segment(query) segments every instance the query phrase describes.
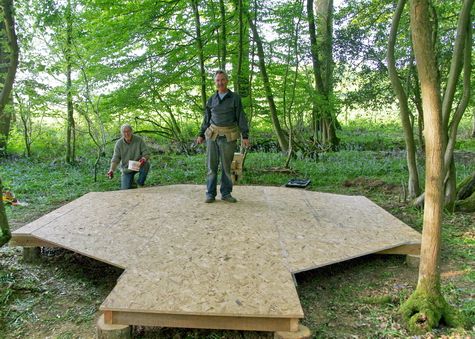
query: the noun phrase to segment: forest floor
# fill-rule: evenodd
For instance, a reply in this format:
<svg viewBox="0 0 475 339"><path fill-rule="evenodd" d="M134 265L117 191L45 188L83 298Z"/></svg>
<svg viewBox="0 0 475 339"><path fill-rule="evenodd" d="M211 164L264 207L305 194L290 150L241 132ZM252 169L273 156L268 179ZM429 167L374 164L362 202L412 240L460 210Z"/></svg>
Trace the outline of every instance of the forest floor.
<svg viewBox="0 0 475 339"><path fill-rule="evenodd" d="M66 250L45 248L38 263L32 264L22 262L22 248L5 246L0 249L0 338L94 338L99 306L112 289L123 271ZM398 308L415 289L419 270L407 265L404 256L370 255L297 275L298 293L306 316L301 322L311 329L316 338L409 338L398 313ZM348 150L321 155L318 160L295 159L291 162L292 172L276 171L285 161L285 157L275 154L254 152L249 154L242 184L249 185L283 185L292 177L312 179L311 190L353 195L364 195L419 232L422 227L422 211L414 208L405 200L403 186L405 175L404 152L394 150ZM13 191L19 200L28 202L28 206L7 206L7 213L13 230L60 206L90 191L101 191L117 189L117 181L107 181L102 174L97 183L93 181L89 162L72 166L63 163L26 160L21 157L12 157L0 161L0 169L5 186ZM442 291L447 301L472 321L466 329L439 328L418 338L475 338L475 213L445 213L443 222L441 266ZM147 185L185 183L204 184L204 156L200 154L194 156L158 155ZM140 327L134 327L134 338L273 338L272 333L258 332L223 331ZM457 168L460 178L475 171L475 153L459 149Z"/></svg>

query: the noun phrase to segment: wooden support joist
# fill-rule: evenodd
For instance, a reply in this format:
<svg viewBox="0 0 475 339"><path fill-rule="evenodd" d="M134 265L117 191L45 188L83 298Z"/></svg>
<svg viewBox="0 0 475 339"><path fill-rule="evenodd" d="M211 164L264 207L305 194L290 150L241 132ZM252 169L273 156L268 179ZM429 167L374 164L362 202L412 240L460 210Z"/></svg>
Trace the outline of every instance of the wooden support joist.
<svg viewBox="0 0 475 339"><path fill-rule="evenodd" d="M297 331L299 327L299 319L295 318L250 317L228 316L198 315L172 314L164 314L105 310L104 313L104 322L107 324L113 324L151 326L185 328L217 329L234 330L271 331Z"/></svg>
<svg viewBox="0 0 475 339"><path fill-rule="evenodd" d="M399 246L389 249L378 252L376 253L379 254L386 254L407 255L419 255L420 253L420 244L406 244L408 245L403 245Z"/></svg>
<svg viewBox="0 0 475 339"><path fill-rule="evenodd" d="M30 235L14 234L13 234L11 239L9 242L9 246L35 247L41 247L58 248L61 247L57 245L52 243L45 240L40 239Z"/></svg>

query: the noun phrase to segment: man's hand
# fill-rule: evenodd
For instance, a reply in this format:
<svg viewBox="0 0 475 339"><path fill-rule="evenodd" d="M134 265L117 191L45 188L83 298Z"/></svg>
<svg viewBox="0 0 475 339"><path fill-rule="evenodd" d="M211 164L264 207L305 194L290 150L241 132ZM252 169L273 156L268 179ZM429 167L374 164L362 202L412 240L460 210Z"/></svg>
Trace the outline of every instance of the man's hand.
<svg viewBox="0 0 475 339"><path fill-rule="evenodd" d="M112 179L114 175L113 171L111 170L110 169L107 173L107 176L110 178L108 179Z"/></svg>
<svg viewBox="0 0 475 339"><path fill-rule="evenodd" d="M201 136L199 136L198 138L197 136L196 143L197 144L202 144L204 142L205 138Z"/></svg>
<svg viewBox="0 0 475 339"><path fill-rule="evenodd" d="M139 160L140 166L141 167L146 163L147 159L144 157L143 157Z"/></svg>
<svg viewBox="0 0 475 339"><path fill-rule="evenodd" d="M242 139L242 144L244 148L250 148L250 143L249 139Z"/></svg>

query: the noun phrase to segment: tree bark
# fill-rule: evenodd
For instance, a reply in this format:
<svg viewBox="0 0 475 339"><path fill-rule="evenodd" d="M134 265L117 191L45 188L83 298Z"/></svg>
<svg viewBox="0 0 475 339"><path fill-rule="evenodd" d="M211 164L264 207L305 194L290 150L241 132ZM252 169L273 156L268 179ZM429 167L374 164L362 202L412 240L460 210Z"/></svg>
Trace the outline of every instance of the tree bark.
<svg viewBox="0 0 475 339"><path fill-rule="evenodd" d="M472 42L472 26L470 22L468 22L465 28L457 38L465 40L463 51L463 84L462 97L459 102L449 126L448 127L448 140L444 156L445 190L445 201L447 206L452 207L455 202L456 196L456 170L454 160L454 151L456 142L458 127L464 113L469 102L471 93L471 64ZM471 8L464 8L470 12ZM464 16L462 12L460 16Z"/></svg>
<svg viewBox="0 0 475 339"><path fill-rule="evenodd" d="M452 112L452 106L456 90L456 86L460 75L466 42L465 38L468 33L467 27L471 25L470 18L470 14L473 4L473 0L464 0L462 10L459 17L455 41L455 44L448 77L447 82L447 86L444 93L442 105L443 126L448 126L451 110Z"/></svg>
<svg viewBox="0 0 475 339"><path fill-rule="evenodd" d="M234 76L235 80L235 90L241 97L244 110L246 111L250 104L249 100L250 92L249 69L250 62L249 61L249 28L248 24L249 12L249 7L248 0L237 0L236 9L238 15L239 21L238 44L236 72Z"/></svg>
<svg viewBox="0 0 475 339"><path fill-rule="evenodd" d="M333 0L317 0L316 8L317 32L317 50L322 51L319 65L322 67L321 71L323 83L323 92L324 104L322 108L322 117L320 126L322 127L322 140L323 144L328 144L332 149L336 149L340 141L336 134L336 119L335 110L332 99L333 91L333 59L332 55L333 47Z"/></svg>
<svg viewBox="0 0 475 339"><path fill-rule="evenodd" d="M472 195L475 191L475 172L470 176L469 176L465 179L462 182L459 186L457 190L457 198L458 200L462 200L466 199Z"/></svg>
<svg viewBox="0 0 475 339"><path fill-rule="evenodd" d="M441 240L441 231L443 200L443 156L444 148L442 108L435 56L432 42L429 15L429 5L428 0L411 0L411 28L418 73L421 85L421 89L425 124L426 152L426 184L421 251L421 260L419 268L419 276L416 290L411 296L401 307L401 311L411 331L420 333L428 331L439 324L442 320L449 326L456 325L457 321L441 293L439 264Z"/></svg>
<svg viewBox="0 0 475 339"><path fill-rule="evenodd" d="M19 53L13 13L13 4L12 0L2 0L1 4L3 13L2 33L4 42L0 48L2 64L7 64L6 68L2 68L0 78L3 84L3 87L0 93L0 152L5 152L8 139L13 108L10 111L6 109L9 102L11 102L11 93L18 65ZM8 46L8 51L4 50L4 46Z"/></svg>
<svg viewBox="0 0 475 339"><path fill-rule="evenodd" d="M249 0L237 0L235 5L239 20L238 45L237 57L234 77L235 81L235 89L241 98L244 111L248 114L251 104L251 100L250 93L251 89L250 82L250 53L249 23L248 25L249 15ZM241 142L241 147L240 152L246 154ZM252 120L248 119L250 125Z"/></svg>
<svg viewBox="0 0 475 339"><path fill-rule="evenodd" d="M416 153L416 148L414 138L413 127L410 121L410 110L408 104L408 99L405 91L399 79L395 63L394 50L397 34L398 27L403 10L407 0L399 0L393 17L391 29L389 37L387 56L388 68L389 75L393 89L398 99L400 107L400 115L405 138L406 150L406 159L408 167L409 176L408 181L408 194L410 198L416 198L421 192L419 182L419 176L417 168Z"/></svg>
<svg viewBox="0 0 475 339"><path fill-rule="evenodd" d="M11 234L6 214L6 212L4 207L3 198L0 202L0 247L1 247L10 240L11 236ZM3 189L1 177L0 179L0 192L3 196Z"/></svg>
<svg viewBox="0 0 475 339"><path fill-rule="evenodd" d="M220 35L220 42L218 48L220 52L220 61L219 63L222 70L226 69L227 47L227 41L226 18L226 14L224 0L220 0L219 2L220 14L220 28L221 28L219 33Z"/></svg>
<svg viewBox="0 0 475 339"><path fill-rule="evenodd" d="M314 11L314 0L307 0L307 20L309 28L310 47L312 59L312 68L314 77L315 85L315 89L317 94L323 92L323 82L322 77L320 71L317 48L317 43L315 22ZM314 135L314 139L317 140L318 138L318 131L319 121L318 113L317 100L312 100L312 128Z"/></svg>
<svg viewBox="0 0 475 339"><path fill-rule="evenodd" d="M195 24L196 40L198 51L198 55L200 67L200 76L201 92L202 108L203 112L205 111L207 98L206 95L206 74L204 65L204 61L203 44L201 34L201 28L199 10L198 0L192 0L192 5L194 16Z"/></svg>
<svg viewBox="0 0 475 339"><path fill-rule="evenodd" d="M73 31L72 22L72 11L71 0L68 0L67 5L65 18L67 27L66 30L66 46L65 50L66 68L66 76L67 80L66 84L67 108L67 146L66 163L75 163L75 125L73 104L72 87L72 29Z"/></svg>
<svg viewBox="0 0 475 339"><path fill-rule="evenodd" d="M277 110L274 100L272 90L268 76L264 56L264 52L261 40L256 27L251 18L249 16L249 25L253 33L254 40L256 44L260 71L262 78L266 95L267 101L268 101L273 128L278 140L279 145L283 153L287 153L289 145L288 144L288 140L282 128L278 117Z"/></svg>
<svg viewBox="0 0 475 339"><path fill-rule="evenodd" d="M457 131L459 123L466 109L470 95L470 86L471 66L471 29L470 13L473 6L473 0L464 0L463 6L459 16L455 41L455 45L446 87L441 105L444 152L443 173L444 183L443 190L445 198L445 206L451 209L455 201L455 177L456 179L455 166L453 163L453 154L456 141ZM455 94L455 88L461 72L463 68L463 92L454 114L451 113ZM416 199L415 206L424 200L424 196L421 196ZM439 74L437 80L440 84ZM452 120L449 119L452 114Z"/></svg>
<svg viewBox="0 0 475 339"><path fill-rule="evenodd" d="M314 71L316 94L317 98L313 100L312 121L312 126L314 130L314 137L318 139L318 128L320 133L320 143L329 145L333 148L337 147L339 143L339 139L336 135L336 119L334 109L331 98L333 91L333 65L332 50L333 40L332 36L333 32L333 0L317 0L316 6L313 0L307 0L307 19L309 26L309 30L312 60ZM315 7L317 24L315 26L314 7Z"/></svg>
<svg viewBox="0 0 475 339"><path fill-rule="evenodd" d="M475 106L473 109L473 119L472 132L471 137L474 138L475 138Z"/></svg>
<svg viewBox="0 0 475 339"><path fill-rule="evenodd" d="M457 189L457 200L455 204L455 210L460 211L471 213L471 212L475 212L475 172L462 181Z"/></svg>

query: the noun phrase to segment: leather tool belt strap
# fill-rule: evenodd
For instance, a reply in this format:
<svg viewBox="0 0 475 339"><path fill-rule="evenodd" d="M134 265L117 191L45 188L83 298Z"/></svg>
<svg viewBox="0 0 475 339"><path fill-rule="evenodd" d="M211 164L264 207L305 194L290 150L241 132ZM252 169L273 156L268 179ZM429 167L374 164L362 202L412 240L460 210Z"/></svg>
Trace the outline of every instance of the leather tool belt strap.
<svg viewBox="0 0 475 339"><path fill-rule="evenodd" d="M234 141L240 138L240 134L241 134L239 129L238 126L228 126L224 127L218 126L212 124L206 129L205 134L206 139L210 139L214 141L215 141L218 136L225 136L228 142Z"/></svg>

